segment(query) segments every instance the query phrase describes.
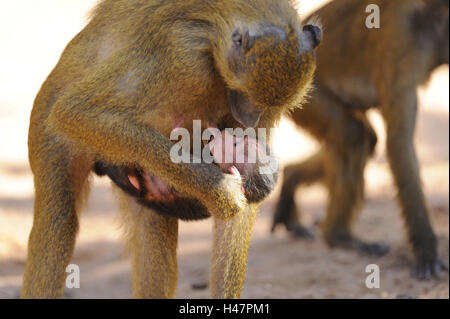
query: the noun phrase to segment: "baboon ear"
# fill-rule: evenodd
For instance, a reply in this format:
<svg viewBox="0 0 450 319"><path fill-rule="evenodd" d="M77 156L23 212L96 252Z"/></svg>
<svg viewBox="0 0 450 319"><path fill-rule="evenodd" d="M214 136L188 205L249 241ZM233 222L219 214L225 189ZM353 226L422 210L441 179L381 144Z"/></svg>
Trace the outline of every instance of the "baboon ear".
<svg viewBox="0 0 450 319"><path fill-rule="evenodd" d="M245 53L249 51L251 48L253 44L253 38L254 37L250 36L249 31L247 27L243 27L241 28L237 28L232 34L233 48L239 51L241 51Z"/></svg>
<svg viewBox="0 0 450 319"><path fill-rule="evenodd" d="M298 35L300 50L305 51L312 51L321 43L322 39L322 32L321 28L315 25L309 24L304 26L302 30Z"/></svg>
<svg viewBox="0 0 450 319"><path fill-rule="evenodd" d="M310 24L303 26L303 32L308 32L310 36L313 43L313 47L315 48L321 43L322 39L322 32L321 28L315 25Z"/></svg>

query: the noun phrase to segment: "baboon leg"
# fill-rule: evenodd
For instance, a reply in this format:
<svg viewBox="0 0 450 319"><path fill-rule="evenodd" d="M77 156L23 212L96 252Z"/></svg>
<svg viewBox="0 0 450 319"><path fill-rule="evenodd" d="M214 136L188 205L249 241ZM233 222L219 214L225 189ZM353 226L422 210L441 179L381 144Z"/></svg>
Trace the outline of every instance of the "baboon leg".
<svg viewBox="0 0 450 319"><path fill-rule="evenodd" d="M398 190L398 199L402 208L402 213L408 229L409 239L413 248L416 260L416 264L413 270L413 275L420 279L428 279L433 275L439 276L442 267L447 269L438 258L437 245L437 240L430 223L420 180L419 167L413 142L417 108L417 98L415 89L411 89L388 99L382 107L382 112L386 122L387 134L387 150L389 161Z"/></svg>
<svg viewBox="0 0 450 319"><path fill-rule="evenodd" d="M364 180L363 176L367 153L362 148L358 147L348 148L343 152L330 146L327 150L325 158L326 178L326 184L329 194L329 198L326 217L323 223L323 228L325 239L331 247L338 247L356 249L362 253L372 255L381 256L385 254L390 250L388 245L381 243L368 243L357 238L352 233L352 227L353 221L362 202L364 195Z"/></svg>
<svg viewBox="0 0 450 319"><path fill-rule="evenodd" d="M355 238L352 234L351 228L353 220L364 196L364 170L367 159L373 152L376 142L376 136L363 114L352 111L333 96L319 86L308 105L301 110L294 112L293 117L294 121L315 136L322 144L322 158L324 179L329 195L326 218L323 223L323 228L326 241L332 248L337 246L355 248L364 253L379 255L385 254L389 248L383 244L369 244Z"/></svg>
<svg viewBox="0 0 450 319"><path fill-rule="evenodd" d="M123 218L123 222L126 226L126 235L128 242L128 246L132 255L132 278L134 294L135 298L155 299L174 298L176 293L178 273L177 258L176 254L178 235L178 219L160 215L153 210L145 207L137 203L134 199L122 193L119 196L121 200L121 206L124 211ZM122 192L115 188L117 193Z"/></svg>
<svg viewBox="0 0 450 319"><path fill-rule="evenodd" d="M91 163L79 158L69 158L61 145L54 145L51 150L51 157L35 157L31 164L34 172L39 172L39 174L34 174L35 190L34 217L32 229L28 244L28 256L26 264L21 295L22 298L61 298L64 292L65 270L72 257L78 225L77 209L79 205L89 172Z"/></svg>
<svg viewBox="0 0 450 319"><path fill-rule="evenodd" d="M283 184L278 203L275 211L272 228L273 233L278 224L283 224L286 228L288 232L292 233L295 237L300 238L313 239L314 235L313 231L304 226L300 222L300 213L297 209L294 198L296 188L303 184L310 184L319 180L323 177L323 152L319 150L319 152L302 162L292 164L285 167L283 174Z"/></svg>
<svg viewBox="0 0 450 319"><path fill-rule="evenodd" d="M257 206L252 203L244 213L240 214L227 221L225 221L214 218L214 235L211 268L211 274L210 278L212 298L239 298L241 293L245 278L247 253L252 229L257 213Z"/></svg>
<svg viewBox="0 0 450 319"><path fill-rule="evenodd" d="M372 131L367 129L366 124L352 115L348 115L346 119L347 129L341 137L342 144L336 144L332 139L327 141L325 153L325 166L326 184L329 194L329 198L326 217L323 226L325 238L328 244L332 247L339 247L355 249L365 254L380 256L384 255L390 250L388 245L381 243L368 243L354 237L352 233L352 227L353 221L364 199L364 171L367 159L372 152L373 138Z"/></svg>

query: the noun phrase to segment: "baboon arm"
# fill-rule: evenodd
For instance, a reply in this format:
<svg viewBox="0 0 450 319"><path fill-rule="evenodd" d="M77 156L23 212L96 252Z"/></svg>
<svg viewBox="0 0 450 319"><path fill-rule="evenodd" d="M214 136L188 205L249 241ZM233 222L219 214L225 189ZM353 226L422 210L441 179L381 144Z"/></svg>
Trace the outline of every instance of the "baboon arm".
<svg viewBox="0 0 450 319"><path fill-rule="evenodd" d="M227 221L224 221L214 218L214 233L211 274L210 278L212 298L230 299L239 298L241 293L245 278L247 253L250 240L251 232L257 213L257 205L250 205L244 212Z"/></svg>
<svg viewBox="0 0 450 319"><path fill-rule="evenodd" d="M67 90L53 106L49 118L49 129L61 134L71 141L83 146L95 154L99 154L109 161L114 164L121 165L136 163L145 170L157 176L181 192L198 199L207 207L210 213L220 218L228 218L245 208L245 198L243 193L241 201L237 200L240 193L240 181L234 180L236 184L231 184L229 176L225 176L218 167L212 164L203 164L174 163L170 157L170 150L173 144L169 139L148 125L139 120L139 108L122 107L131 104L119 90L110 89L117 87L117 74L105 72L92 72L93 76L88 77Z"/></svg>

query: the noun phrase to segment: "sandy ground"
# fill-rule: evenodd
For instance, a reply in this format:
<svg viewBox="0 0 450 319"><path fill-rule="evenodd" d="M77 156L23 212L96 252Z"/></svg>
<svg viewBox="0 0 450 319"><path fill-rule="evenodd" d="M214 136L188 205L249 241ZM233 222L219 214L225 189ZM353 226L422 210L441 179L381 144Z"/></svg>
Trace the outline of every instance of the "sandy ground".
<svg viewBox="0 0 450 319"><path fill-rule="evenodd" d="M367 200L355 227L356 233L368 240L382 240L393 247L389 254L381 258L363 257L352 251L328 249L319 235L316 241L294 241L281 228L272 236L269 232L272 213L279 189L263 204L255 226L248 258L247 278L242 298L394 298L401 295L423 298L449 298L448 274L439 281L419 282L409 278L409 266L412 261L411 250L406 241L404 227L395 199L395 193L385 156L383 125L378 113L372 112L370 117L381 139L375 156L366 170ZM44 0L39 2L20 0L0 2L0 116L0 298L15 298L20 288L26 255L27 238L32 224L33 191L32 176L27 163L26 139L29 115L34 97L40 85L56 62L63 47L83 26L85 13L93 4L93 0ZM81 215L81 228L73 261L81 270L81 288L67 291L71 298L127 298L131 296L130 281L130 259L124 251L116 205L107 179L94 178L92 190L88 205ZM449 263L449 130L448 68L441 68L434 75L429 85L420 91L420 110L416 138L418 152L422 167L422 176L433 225L439 239L439 248L442 259ZM208 290L192 290L191 284L204 282L208 277L211 242L211 221L180 224L178 298L208 298ZM316 144L284 120L277 134L277 151L282 163L305 157L316 149ZM297 197L305 223L311 225L324 215L326 195L320 185L298 191ZM366 266L373 263L379 264L381 272L381 288L369 289L365 287ZM302 1L306 12L323 1Z"/></svg>

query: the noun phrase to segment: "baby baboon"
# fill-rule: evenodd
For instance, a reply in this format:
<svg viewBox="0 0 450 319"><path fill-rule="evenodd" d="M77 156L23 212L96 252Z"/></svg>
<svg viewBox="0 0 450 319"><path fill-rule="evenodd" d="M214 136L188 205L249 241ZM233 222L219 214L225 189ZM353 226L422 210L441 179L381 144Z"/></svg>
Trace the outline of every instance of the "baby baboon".
<svg viewBox="0 0 450 319"><path fill-rule="evenodd" d="M22 290L22 297L61 297L63 292L65 269L72 256L78 225L78 210L88 177L96 162L122 167L136 167L158 179L192 201L187 205L201 205L214 219L214 236L211 277L212 297L238 298L243 285L250 232L258 207L257 203L250 203L242 192L242 177L223 173L219 166L212 163L175 163L169 155L174 144L169 138L173 128L183 127L192 133L193 120L201 120L203 130L211 123L220 129L242 127L272 128L286 110L297 106L309 88L315 68L314 49L320 39L320 29L310 25L302 28L296 11L290 0L230 0L224 1L182 0L103 0L96 8L88 25L69 43L57 65L45 82L37 96L32 110L29 134L29 155L36 191L33 227L29 238L28 255ZM178 220L159 213L157 208L150 209L129 203L139 211L126 214L129 243L132 253L134 293L136 297L171 297L175 295L177 279L177 261L176 256Z"/></svg>
<svg viewBox="0 0 450 319"><path fill-rule="evenodd" d="M341 246L357 248L367 253L380 254L387 253L388 247L381 244L368 244L352 236L351 225L363 197L364 182L363 175L365 164L376 143L376 137L364 114L367 109L378 106L385 121L387 132L387 151L390 165L398 190L398 196L417 262L412 273L419 278L430 278L433 274L438 276L443 265L438 258L437 241L428 217L413 142L417 108L417 87L426 81L435 68L449 62L449 2L445 0L395 0L385 1L339 0L330 3L315 13L323 23L327 36L317 53L318 68L315 83L315 89L309 102L303 109L293 112L292 119L321 142L322 150L304 162L291 165L285 168L282 192L275 214L273 228L279 223L284 224L289 231L300 236L311 236L311 232L299 223L293 196L297 186L322 180L328 189L329 197L326 219L323 224L325 238L330 246ZM379 29L366 27L366 7L373 3L379 4L381 17Z"/></svg>

